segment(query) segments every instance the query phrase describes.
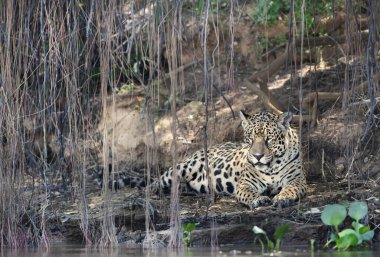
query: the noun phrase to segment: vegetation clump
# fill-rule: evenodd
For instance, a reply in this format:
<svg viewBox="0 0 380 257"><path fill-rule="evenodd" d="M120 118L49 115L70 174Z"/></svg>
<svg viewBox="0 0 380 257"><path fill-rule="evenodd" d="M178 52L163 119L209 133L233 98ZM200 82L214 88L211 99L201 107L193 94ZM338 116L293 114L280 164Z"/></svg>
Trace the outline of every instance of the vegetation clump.
<svg viewBox="0 0 380 257"><path fill-rule="evenodd" d="M276 0L257 0L257 7L252 15L254 20L259 24L263 26L276 24L280 17L290 13L293 8L294 8L294 14L298 23L301 23L302 11L302 1L294 1L294 6L291 6L290 1ZM316 16L321 15L332 14L333 10L333 4L329 1L321 1L305 0L305 6L304 13L305 25L308 31L311 31L315 26L315 20Z"/></svg>
<svg viewBox="0 0 380 257"><path fill-rule="evenodd" d="M196 228L196 224L194 223L187 223L182 226L183 236L183 243L188 247L192 246L191 245L191 232Z"/></svg>
<svg viewBox="0 0 380 257"><path fill-rule="evenodd" d="M366 242L370 241L374 235L374 231L370 229L370 227L361 223L362 219L368 214L368 207L366 203L361 201L357 201L350 204L348 208L348 215L353 221L351 224L352 228L343 228L343 230L338 229L341 227L347 216L347 208L344 206L339 204L327 205L322 213L321 218L324 224L329 226L333 226L335 231L330 234L330 238L325 246L327 246L331 244L335 244L334 248L341 250L346 250L350 248L355 247L362 245Z"/></svg>
<svg viewBox="0 0 380 257"><path fill-rule="evenodd" d="M275 243L271 240L269 238L264 230L259 227L255 226L252 228L253 232L257 235L259 235L258 239L260 243L261 247L261 251L264 252L265 250L265 245L263 241L259 236L264 237L267 243L267 247L266 247L268 251L272 251L274 250L278 251L280 250L281 240L284 234L289 231L289 227L287 224L283 224L276 229L274 233Z"/></svg>

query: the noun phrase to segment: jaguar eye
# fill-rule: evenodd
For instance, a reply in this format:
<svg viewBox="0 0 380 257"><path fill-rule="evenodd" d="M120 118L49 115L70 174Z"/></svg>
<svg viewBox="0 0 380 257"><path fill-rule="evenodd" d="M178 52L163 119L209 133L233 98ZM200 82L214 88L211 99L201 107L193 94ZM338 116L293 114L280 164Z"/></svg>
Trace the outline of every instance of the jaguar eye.
<svg viewBox="0 0 380 257"><path fill-rule="evenodd" d="M265 139L264 143L266 147L269 147L269 140L267 139Z"/></svg>

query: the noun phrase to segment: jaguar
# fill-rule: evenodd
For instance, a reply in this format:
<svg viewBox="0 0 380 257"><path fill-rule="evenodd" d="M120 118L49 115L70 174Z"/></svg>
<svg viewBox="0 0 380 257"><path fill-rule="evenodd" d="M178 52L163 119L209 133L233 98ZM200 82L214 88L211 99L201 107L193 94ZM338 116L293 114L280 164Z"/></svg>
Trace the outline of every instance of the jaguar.
<svg viewBox="0 0 380 257"><path fill-rule="evenodd" d="M251 115L241 111L239 112L244 133L244 141L240 143L227 142L210 147L206 154L204 149L199 150L178 164L175 169L171 168L162 174L158 182L160 188L171 188L174 176L178 176L181 181L186 182L190 189L198 193L209 193L213 190L215 193L234 196L238 201L252 209L262 205L274 204L274 206L285 207L290 205L305 195L307 188L306 180L302 162L302 155L300 151L300 142L297 131L290 126L293 115L290 111L279 114L266 111L260 111Z"/></svg>

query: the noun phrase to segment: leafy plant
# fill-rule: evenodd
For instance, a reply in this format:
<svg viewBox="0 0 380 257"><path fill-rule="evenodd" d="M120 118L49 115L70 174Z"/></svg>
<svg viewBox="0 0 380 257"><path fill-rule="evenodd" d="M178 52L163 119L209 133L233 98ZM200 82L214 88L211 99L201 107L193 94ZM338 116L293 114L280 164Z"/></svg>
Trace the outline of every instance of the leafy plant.
<svg viewBox="0 0 380 257"><path fill-rule="evenodd" d="M316 251L315 250L315 239L310 239L311 251L312 252Z"/></svg>
<svg viewBox="0 0 380 257"><path fill-rule="evenodd" d="M196 224L194 223L187 223L182 226L183 234L183 243L188 247L192 246L191 245L191 232L196 228Z"/></svg>
<svg viewBox="0 0 380 257"><path fill-rule="evenodd" d="M327 205L322 213L321 218L323 223L330 226L333 226L335 230L330 236L329 240L325 246L327 246L332 243L336 243L334 247L342 250L346 250L351 247L355 247L360 245L364 242L372 239L374 235L374 231L370 230L369 226L364 225L359 222L366 216L368 212L368 207L366 203L361 201L357 201L350 204L348 208L348 216L354 220L352 223L352 228L346 228L339 232L339 227L347 217L347 208L344 206L339 204Z"/></svg>
<svg viewBox="0 0 380 257"><path fill-rule="evenodd" d="M257 7L254 16L255 21L261 25L263 26L266 22L269 26L275 23L280 15L281 11L285 8L283 1L279 0L272 1L264 0L258 0Z"/></svg>
<svg viewBox="0 0 380 257"><path fill-rule="evenodd" d="M274 244L268 237L265 231L262 229L256 226L254 226L252 230L257 235L265 237L265 238L267 242L267 247L268 251L272 251L274 248ZM258 239L260 243L261 247L261 251L264 252L265 250L265 245L261 238L259 237Z"/></svg>
<svg viewBox="0 0 380 257"><path fill-rule="evenodd" d="M252 16L254 21L263 26L266 22L269 26L276 23L281 15L289 14L290 10L290 2L282 0L257 0L257 5L255 10ZM320 15L327 15L332 14L333 6L330 1L322 0L324 1L305 0L305 11L304 16L306 28L310 32L314 26L314 17ZM297 22L301 22L302 12L302 1L294 1L294 14Z"/></svg>
<svg viewBox="0 0 380 257"><path fill-rule="evenodd" d="M283 224L285 225L282 225L275 230L274 235L276 241L275 245L273 241L271 241L264 230L256 226L253 227L253 232L257 235L264 237L267 243L267 250L270 251L276 250L279 251L280 246L282 237L285 233L289 231L289 227L287 224ZM266 251L265 250L265 245L262 239L259 237L258 239L260 243L262 252Z"/></svg>
<svg viewBox="0 0 380 257"><path fill-rule="evenodd" d="M286 224L284 224L282 225L276 229L274 235L276 242L276 248L275 248L278 252L280 247L281 241L281 240L284 234L289 231L289 226Z"/></svg>
<svg viewBox="0 0 380 257"><path fill-rule="evenodd" d="M199 17L205 10L207 4L207 0L198 0L196 1L184 1L184 8L190 10L194 10ZM229 0L211 0L209 3L209 7L208 11L211 13L216 13L225 9L229 6L230 2Z"/></svg>

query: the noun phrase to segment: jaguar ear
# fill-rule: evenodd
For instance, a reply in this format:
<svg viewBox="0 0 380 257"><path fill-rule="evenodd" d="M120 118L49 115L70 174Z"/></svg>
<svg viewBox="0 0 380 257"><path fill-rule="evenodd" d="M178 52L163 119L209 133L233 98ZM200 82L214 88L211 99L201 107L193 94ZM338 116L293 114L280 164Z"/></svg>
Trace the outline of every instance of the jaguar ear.
<svg viewBox="0 0 380 257"><path fill-rule="evenodd" d="M244 131L246 129L249 123L248 120L250 117L250 115L249 115L242 110L239 113L239 115L242 121L242 126Z"/></svg>
<svg viewBox="0 0 380 257"><path fill-rule="evenodd" d="M240 110L239 115L242 121L244 122L245 120L245 123L250 116L242 110Z"/></svg>
<svg viewBox="0 0 380 257"><path fill-rule="evenodd" d="M286 130L290 127L290 123L293 117L293 114L290 112L285 112L283 113L279 116L278 123L280 127L284 130Z"/></svg>

